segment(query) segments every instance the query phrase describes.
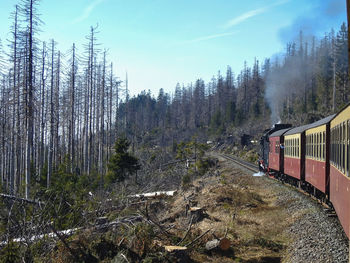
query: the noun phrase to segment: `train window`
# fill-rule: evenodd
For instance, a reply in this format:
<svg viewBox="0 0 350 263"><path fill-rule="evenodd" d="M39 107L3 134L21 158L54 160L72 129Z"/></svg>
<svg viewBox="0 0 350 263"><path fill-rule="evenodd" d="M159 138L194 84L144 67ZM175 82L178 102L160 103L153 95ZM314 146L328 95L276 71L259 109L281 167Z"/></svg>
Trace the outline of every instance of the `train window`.
<svg viewBox="0 0 350 263"><path fill-rule="evenodd" d="M315 134L313 134L312 137L312 155L314 159L315 157Z"/></svg>
<svg viewBox="0 0 350 263"><path fill-rule="evenodd" d="M323 134L321 131L320 136L320 160L323 160Z"/></svg>
<svg viewBox="0 0 350 263"><path fill-rule="evenodd" d="M291 143L291 139L289 139L288 143L289 141L289 148L288 153L290 157L291 155L291 145L292 147Z"/></svg>
<svg viewBox="0 0 350 263"><path fill-rule="evenodd" d="M313 158L316 158L316 148L317 144L316 143L316 134L313 134Z"/></svg>
<svg viewBox="0 0 350 263"><path fill-rule="evenodd" d="M348 120L348 134L346 140L347 138L348 144L348 151L347 149L348 161L347 163L348 167L348 177L350 177L350 120Z"/></svg>
<svg viewBox="0 0 350 263"><path fill-rule="evenodd" d="M334 166L338 165L337 164L337 127L334 127L334 133L333 131L334 137L333 139L334 143Z"/></svg>
<svg viewBox="0 0 350 263"><path fill-rule="evenodd" d="M322 133L319 133L319 158L321 161L322 157Z"/></svg>
<svg viewBox="0 0 350 263"><path fill-rule="evenodd" d="M318 133L318 158L320 161L321 157L321 133Z"/></svg>
<svg viewBox="0 0 350 263"><path fill-rule="evenodd" d="M340 155L340 166L342 173L344 170L344 164L343 166L344 162L344 156L343 145L344 131L343 126L344 128L343 122L340 127L340 152L341 150Z"/></svg>
<svg viewBox="0 0 350 263"><path fill-rule="evenodd" d="M333 127L331 135L332 139L331 137L332 143L332 161L334 166L335 162L335 130Z"/></svg>
<svg viewBox="0 0 350 263"><path fill-rule="evenodd" d="M340 169L343 173L343 164L344 158L343 143L344 133L343 124L344 123L340 124Z"/></svg>
<svg viewBox="0 0 350 263"><path fill-rule="evenodd" d="M319 159L319 133L317 133L316 136L316 159Z"/></svg>
<svg viewBox="0 0 350 263"><path fill-rule="evenodd" d="M334 136L333 140L334 146L334 166L336 166L337 156L337 150L336 139L336 135L337 131L335 126L333 134Z"/></svg>
<svg viewBox="0 0 350 263"><path fill-rule="evenodd" d="M312 156L312 133L309 138L309 154L311 158Z"/></svg>
<svg viewBox="0 0 350 263"><path fill-rule="evenodd" d="M310 148L309 146L310 150L310 157L312 157L312 133L310 136Z"/></svg>
<svg viewBox="0 0 350 263"><path fill-rule="evenodd" d="M331 140L330 144L331 142L331 146L330 149L331 147L330 151L331 149L330 161L333 165L333 129L331 129L330 132L330 142Z"/></svg>
<svg viewBox="0 0 350 263"><path fill-rule="evenodd" d="M334 141L333 139L334 145L334 166L336 166L337 158L337 139L336 141L337 135L337 130L335 126L334 130L333 135L334 133L334 139L333 137Z"/></svg>
<svg viewBox="0 0 350 263"><path fill-rule="evenodd" d="M288 156L291 156L291 142L289 138L288 143Z"/></svg>
<svg viewBox="0 0 350 263"><path fill-rule="evenodd" d="M321 143L320 144L321 140L320 133L316 134L319 136L317 136L318 138L318 147L317 145L318 149L318 156L317 156L320 161L321 151L321 147L320 149Z"/></svg>
<svg viewBox="0 0 350 263"><path fill-rule="evenodd" d="M336 126L334 129L334 163L336 168L337 166L337 165L338 157L337 159L338 154L337 139L338 135L337 137L338 130Z"/></svg>
<svg viewBox="0 0 350 263"><path fill-rule="evenodd" d="M300 158L300 140L298 137L297 142L297 157Z"/></svg>
<svg viewBox="0 0 350 263"><path fill-rule="evenodd" d="M337 139L336 143L337 149L337 156L336 165L339 170L340 158L340 128L338 124L337 129L337 134L336 132L337 138L335 139Z"/></svg>
<svg viewBox="0 0 350 263"><path fill-rule="evenodd" d="M339 124L338 129L338 136L337 140L338 148L338 168L340 171L341 165L341 127Z"/></svg>
<svg viewBox="0 0 350 263"><path fill-rule="evenodd" d="M326 150L326 132L323 132L323 152L322 150L323 155L322 156L324 161L326 158L325 154Z"/></svg>
<svg viewBox="0 0 350 263"><path fill-rule="evenodd" d="M299 157L299 139L300 138L296 139L297 146L296 149L296 157Z"/></svg>
<svg viewBox="0 0 350 263"><path fill-rule="evenodd" d="M346 151L345 153L346 149L345 144L346 132L346 128L345 121L342 125L343 128L342 131L343 129L342 136L343 134L342 139L342 170L345 175L346 163L345 165Z"/></svg>
<svg viewBox="0 0 350 263"><path fill-rule="evenodd" d="M316 136L317 140L317 160L321 159L320 158L320 135L318 132Z"/></svg>

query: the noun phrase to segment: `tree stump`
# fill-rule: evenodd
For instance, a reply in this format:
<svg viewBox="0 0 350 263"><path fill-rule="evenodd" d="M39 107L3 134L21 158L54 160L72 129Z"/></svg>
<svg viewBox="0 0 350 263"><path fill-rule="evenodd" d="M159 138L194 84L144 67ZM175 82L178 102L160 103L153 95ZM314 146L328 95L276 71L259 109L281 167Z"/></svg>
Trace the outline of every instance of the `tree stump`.
<svg viewBox="0 0 350 263"><path fill-rule="evenodd" d="M205 246L206 250L210 251L215 249L219 249L220 250L225 251L229 249L231 245L230 240L226 238L221 238L223 239L214 239L210 241L207 242Z"/></svg>
<svg viewBox="0 0 350 263"><path fill-rule="evenodd" d="M204 216L204 210L202 208L198 207L191 207L189 208L190 214L190 216L193 217L192 222L195 223L199 222L199 221L203 220Z"/></svg>

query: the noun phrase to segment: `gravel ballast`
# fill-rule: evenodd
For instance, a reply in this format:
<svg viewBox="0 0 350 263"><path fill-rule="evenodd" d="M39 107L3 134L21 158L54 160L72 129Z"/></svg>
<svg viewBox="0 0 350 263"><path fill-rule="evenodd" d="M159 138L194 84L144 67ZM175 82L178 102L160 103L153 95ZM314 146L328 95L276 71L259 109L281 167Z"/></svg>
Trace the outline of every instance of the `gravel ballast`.
<svg viewBox="0 0 350 263"><path fill-rule="evenodd" d="M288 213L293 219L290 228L286 230L286 234L291 237L291 242L288 246L286 255L283 261L287 263L306 262L310 262L349 263L349 242L337 217L329 217L325 209L316 201L292 187L267 178L265 179L271 181L271 185L279 193L277 202L285 205Z"/></svg>

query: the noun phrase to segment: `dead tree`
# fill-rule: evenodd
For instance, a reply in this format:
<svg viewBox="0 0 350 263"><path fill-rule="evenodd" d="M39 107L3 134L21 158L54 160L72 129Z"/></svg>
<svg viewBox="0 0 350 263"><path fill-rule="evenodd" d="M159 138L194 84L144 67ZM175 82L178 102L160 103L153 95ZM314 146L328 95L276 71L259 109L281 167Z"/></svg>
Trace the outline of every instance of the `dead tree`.
<svg viewBox="0 0 350 263"><path fill-rule="evenodd" d="M73 169L75 161L75 142L74 138L75 132L75 95L76 75L76 67L75 60L76 62L75 53L75 44L73 44L72 51L72 65L70 77L70 111L69 132L69 155L71 163L70 168L71 166L71 173L73 173Z"/></svg>
<svg viewBox="0 0 350 263"><path fill-rule="evenodd" d="M54 125L55 125L54 110L54 60L55 48L55 44L54 40L52 40L51 45L51 73L50 94L50 138L49 143L48 160L48 164L47 183L47 187L51 186L50 185L50 181L52 176L53 170L53 156L54 150L53 148L55 132Z"/></svg>

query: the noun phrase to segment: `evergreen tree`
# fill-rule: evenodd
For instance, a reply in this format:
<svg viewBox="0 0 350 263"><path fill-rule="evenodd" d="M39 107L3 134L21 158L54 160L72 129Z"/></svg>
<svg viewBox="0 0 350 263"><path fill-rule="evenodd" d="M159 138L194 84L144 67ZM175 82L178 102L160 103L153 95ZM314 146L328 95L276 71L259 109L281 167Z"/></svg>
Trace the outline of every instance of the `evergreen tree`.
<svg viewBox="0 0 350 263"><path fill-rule="evenodd" d="M125 138L119 138L116 142L114 147L115 151L114 155L112 155L109 161L108 166L108 172L106 176L106 183L110 183L119 182L123 181L128 178L129 175L131 175L141 168L137 158L128 153L128 149L131 143Z"/></svg>

